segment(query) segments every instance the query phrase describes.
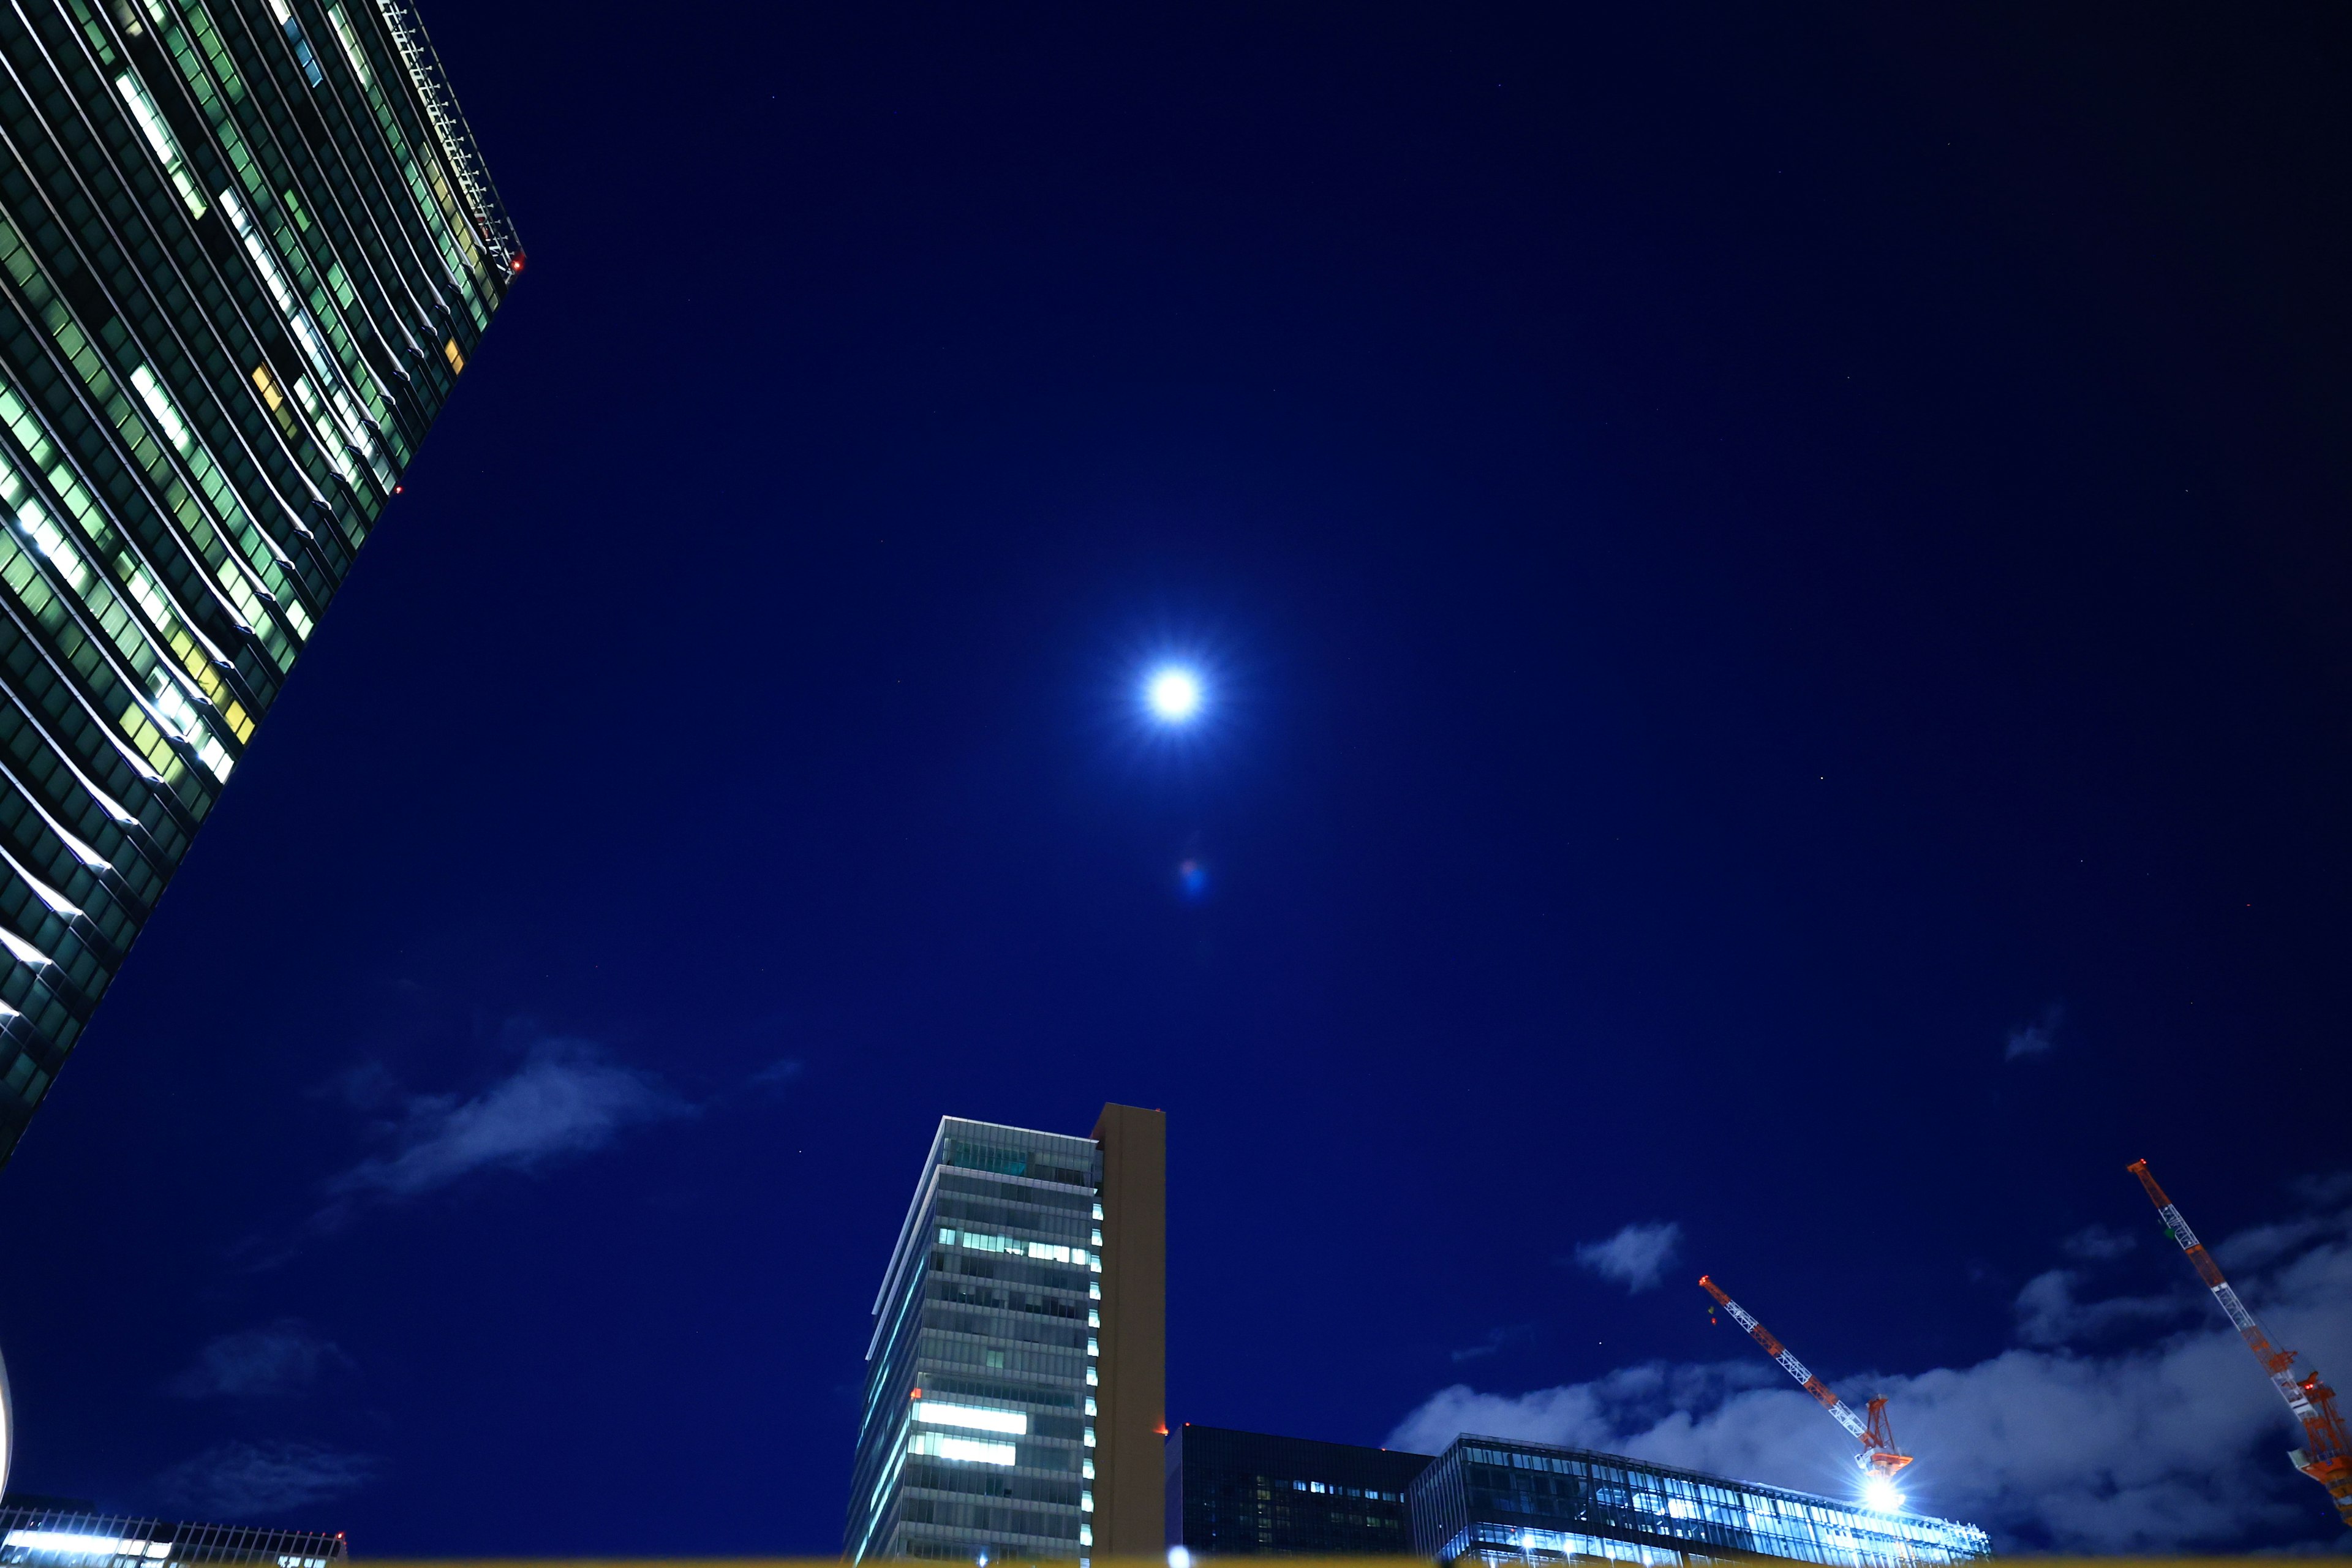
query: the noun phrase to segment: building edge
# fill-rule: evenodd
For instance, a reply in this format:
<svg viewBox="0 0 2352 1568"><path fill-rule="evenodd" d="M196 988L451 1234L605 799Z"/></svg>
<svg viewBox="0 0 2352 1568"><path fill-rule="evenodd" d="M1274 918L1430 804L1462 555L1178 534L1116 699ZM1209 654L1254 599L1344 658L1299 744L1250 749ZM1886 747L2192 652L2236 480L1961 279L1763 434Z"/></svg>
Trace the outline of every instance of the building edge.
<svg viewBox="0 0 2352 1568"><path fill-rule="evenodd" d="M1167 1545L1165 1504L1166 1119L1164 1112L1107 1102L1091 1135L1101 1150L1103 1226L1102 1382L1098 1401L1094 1555L1140 1558L1163 1554Z"/></svg>

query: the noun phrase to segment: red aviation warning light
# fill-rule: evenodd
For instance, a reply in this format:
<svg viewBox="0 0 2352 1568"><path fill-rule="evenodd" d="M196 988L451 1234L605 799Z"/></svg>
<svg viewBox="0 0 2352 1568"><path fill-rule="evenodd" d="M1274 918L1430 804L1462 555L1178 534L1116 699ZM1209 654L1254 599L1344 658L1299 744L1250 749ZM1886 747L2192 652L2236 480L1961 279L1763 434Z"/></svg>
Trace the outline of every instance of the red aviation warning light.
<svg viewBox="0 0 2352 1568"><path fill-rule="evenodd" d="M2305 1431L2306 1446L2290 1451L2290 1463L2327 1489L2345 1524L2352 1528L2352 1441L2334 1403L2335 1394L2314 1371L2299 1378L2293 1370L2297 1352L2275 1347L2229 1284L2142 1159L2126 1168L2141 1181L2168 1233L2179 1245L2266 1372Z"/></svg>
<svg viewBox="0 0 2352 1568"><path fill-rule="evenodd" d="M1769 1354L1862 1445L1855 1462L1885 1489L1884 1506L1899 1506L1899 1498L1892 1493L1893 1478L1914 1458L1896 1450L1885 1412L1886 1399L1877 1397L1867 1402L1868 1420L1859 1416L1780 1342L1773 1334L1705 1275L1697 1283Z"/></svg>

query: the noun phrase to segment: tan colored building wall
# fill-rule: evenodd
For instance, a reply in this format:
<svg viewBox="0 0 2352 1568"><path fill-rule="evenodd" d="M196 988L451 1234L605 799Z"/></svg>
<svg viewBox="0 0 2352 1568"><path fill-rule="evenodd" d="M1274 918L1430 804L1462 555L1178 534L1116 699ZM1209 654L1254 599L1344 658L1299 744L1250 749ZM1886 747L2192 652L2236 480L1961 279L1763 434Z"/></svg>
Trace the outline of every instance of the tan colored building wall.
<svg viewBox="0 0 2352 1568"><path fill-rule="evenodd" d="M1153 1557L1165 1552L1163 1447L1165 1438L1166 1119L1163 1112L1107 1103L1092 1133L1102 1151L1102 1290L1093 1555L1099 1557Z"/></svg>

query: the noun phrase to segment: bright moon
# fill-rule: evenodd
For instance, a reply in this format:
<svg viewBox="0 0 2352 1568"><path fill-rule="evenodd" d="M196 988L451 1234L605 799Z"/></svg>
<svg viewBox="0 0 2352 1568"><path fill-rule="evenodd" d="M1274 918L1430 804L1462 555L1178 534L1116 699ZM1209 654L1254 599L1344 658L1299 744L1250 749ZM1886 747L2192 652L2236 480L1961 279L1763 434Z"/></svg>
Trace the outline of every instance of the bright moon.
<svg viewBox="0 0 2352 1568"><path fill-rule="evenodd" d="M1148 703L1158 717L1171 722L1182 722L1193 717L1201 707L1202 694L1199 680L1191 671L1179 668L1168 668L1156 672L1149 680L1146 690Z"/></svg>

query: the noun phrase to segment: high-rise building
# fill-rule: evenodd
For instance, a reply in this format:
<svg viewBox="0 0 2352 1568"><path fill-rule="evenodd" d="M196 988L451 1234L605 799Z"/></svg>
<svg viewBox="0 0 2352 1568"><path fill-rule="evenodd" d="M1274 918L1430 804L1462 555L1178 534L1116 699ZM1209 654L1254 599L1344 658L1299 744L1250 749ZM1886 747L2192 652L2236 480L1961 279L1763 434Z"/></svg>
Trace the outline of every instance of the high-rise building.
<svg viewBox="0 0 2352 1568"><path fill-rule="evenodd" d="M844 1543L850 1560L909 1557L981 1561L1158 1555L1164 1548L1160 1447L1164 1437L1165 1120L1160 1112L1108 1104L1087 1139L946 1117L935 1135L877 1296Z"/></svg>
<svg viewBox="0 0 2352 1568"><path fill-rule="evenodd" d="M0 15L0 1162L12 1151L273 702L524 259L434 51L406 0L24 0Z"/></svg>
<svg viewBox="0 0 2352 1568"><path fill-rule="evenodd" d="M1655 1465L1621 1456L1464 1435L1424 1469L1407 1489L1416 1554L1449 1564L1470 1559L1469 1567L1603 1560L1666 1568L1732 1558L1781 1558L1854 1568L1896 1568L1972 1562L1990 1556L1988 1534L1973 1525L1903 1511L1870 1510L1851 1501Z"/></svg>
<svg viewBox="0 0 2352 1568"><path fill-rule="evenodd" d="M1167 1542L1197 1557L1249 1554L1354 1556L1411 1553L1414 1548L1405 1501L1406 1488L1432 1460L1428 1455L1202 1426L1185 1422L1170 1436L1165 1455Z"/></svg>
<svg viewBox="0 0 2352 1568"><path fill-rule="evenodd" d="M159 1520L100 1516L91 1510L66 1511L39 1500L11 1500L0 1508L0 1568L173 1568L199 1564L258 1564L272 1568L342 1568L349 1559L342 1535L240 1526L173 1523Z"/></svg>

